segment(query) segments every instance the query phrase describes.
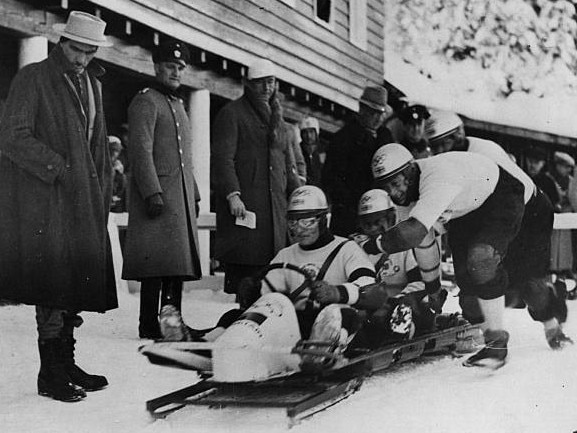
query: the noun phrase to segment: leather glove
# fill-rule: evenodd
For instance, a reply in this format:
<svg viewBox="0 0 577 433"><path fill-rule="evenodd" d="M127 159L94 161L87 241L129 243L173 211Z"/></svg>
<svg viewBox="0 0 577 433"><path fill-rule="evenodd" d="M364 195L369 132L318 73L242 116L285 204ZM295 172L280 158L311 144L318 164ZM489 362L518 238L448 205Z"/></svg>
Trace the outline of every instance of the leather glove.
<svg viewBox="0 0 577 433"><path fill-rule="evenodd" d="M353 233L348 236L349 239L352 240L360 246L362 247L363 244L369 240L369 236L366 235L361 233Z"/></svg>
<svg viewBox="0 0 577 433"><path fill-rule="evenodd" d="M446 290L441 288L434 293L428 295L428 301L430 309L434 311L437 314L441 314L443 306L447 298L448 294Z"/></svg>
<svg viewBox="0 0 577 433"><path fill-rule="evenodd" d="M365 241L359 244L366 253L370 255L376 255L380 254L386 259L389 254L380 250L377 244L381 242L381 236L376 237L370 237Z"/></svg>
<svg viewBox="0 0 577 433"><path fill-rule="evenodd" d="M150 218L154 218L158 217L163 212L164 204L161 193L155 193L145 199L146 213Z"/></svg>
<svg viewBox="0 0 577 433"><path fill-rule="evenodd" d="M240 305L240 309L245 310L251 306L255 302L260 298L261 294L261 285L259 281L252 277L244 277L239 283L237 290L237 301Z"/></svg>
<svg viewBox="0 0 577 433"><path fill-rule="evenodd" d="M316 281L312 284L311 289L311 297L315 300L324 305L338 303L340 302L341 298L339 290L336 286L331 285L326 282L321 280L322 281Z"/></svg>

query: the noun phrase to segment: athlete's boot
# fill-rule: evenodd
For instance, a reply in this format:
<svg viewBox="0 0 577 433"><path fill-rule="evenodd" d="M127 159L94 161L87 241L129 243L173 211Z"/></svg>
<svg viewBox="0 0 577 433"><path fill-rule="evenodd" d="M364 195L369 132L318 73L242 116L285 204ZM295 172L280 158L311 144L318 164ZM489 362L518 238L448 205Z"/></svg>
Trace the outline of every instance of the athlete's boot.
<svg viewBox="0 0 577 433"><path fill-rule="evenodd" d="M353 308L342 305L334 304L325 307L316 318L311 331L309 343L304 346L305 351L317 351L319 354L303 354L300 366L301 370L310 373L316 373L328 368L332 367L337 360L339 354L343 353L362 325L358 312Z"/></svg>
<svg viewBox="0 0 577 433"><path fill-rule="evenodd" d="M552 349L557 350L561 349L568 344L573 344L572 339L566 336L563 331L560 325L553 328L545 330L545 334L547 341L549 345Z"/></svg>
<svg viewBox="0 0 577 433"><path fill-rule="evenodd" d="M198 342L205 341L203 337L208 330L198 330L191 328L184 323L180 312L175 306L168 304L161 307L160 318L160 327L163 341L179 341Z"/></svg>
<svg viewBox="0 0 577 433"><path fill-rule="evenodd" d="M505 364L508 351L507 347L509 338L508 332L503 330L491 330L489 329L484 332L485 346L476 353L463 362L463 365L467 367L487 367L495 369L502 367Z"/></svg>

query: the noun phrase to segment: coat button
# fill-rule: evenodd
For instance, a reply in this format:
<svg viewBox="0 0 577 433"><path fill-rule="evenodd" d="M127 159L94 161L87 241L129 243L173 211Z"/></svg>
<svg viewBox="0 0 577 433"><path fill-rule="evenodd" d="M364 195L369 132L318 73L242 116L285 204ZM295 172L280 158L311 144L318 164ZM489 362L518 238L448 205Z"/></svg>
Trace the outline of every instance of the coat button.
<svg viewBox="0 0 577 433"><path fill-rule="evenodd" d="M46 166L48 167L47 168L49 171L54 169L54 166L50 164Z"/></svg>
<svg viewBox="0 0 577 433"><path fill-rule="evenodd" d="M96 178L97 176L97 174L96 173L92 173L91 176L92 178Z"/></svg>
<svg viewBox="0 0 577 433"><path fill-rule="evenodd" d="M183 163L181 163L181 165L184 169L185 164Z"/></svg>
<svg viewBox="0 0 577 433"><path fill-rule="evenodd" d="M183 154L183 150L181 149L179 149L180 154L182 155Z"/></svg>

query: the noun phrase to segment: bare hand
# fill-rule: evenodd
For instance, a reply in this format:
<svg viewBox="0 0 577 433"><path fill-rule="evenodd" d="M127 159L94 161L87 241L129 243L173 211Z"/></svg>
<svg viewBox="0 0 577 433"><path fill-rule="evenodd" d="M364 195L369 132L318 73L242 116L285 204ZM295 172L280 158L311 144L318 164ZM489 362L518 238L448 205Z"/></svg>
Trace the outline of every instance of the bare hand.
<svg viewBox="0 0 577 433"><path fill-rule="evenodd" d="M246 208L244 204L239 195L234 195L228 199L230 212L232 216L244 218L246 214Z"/></svg>

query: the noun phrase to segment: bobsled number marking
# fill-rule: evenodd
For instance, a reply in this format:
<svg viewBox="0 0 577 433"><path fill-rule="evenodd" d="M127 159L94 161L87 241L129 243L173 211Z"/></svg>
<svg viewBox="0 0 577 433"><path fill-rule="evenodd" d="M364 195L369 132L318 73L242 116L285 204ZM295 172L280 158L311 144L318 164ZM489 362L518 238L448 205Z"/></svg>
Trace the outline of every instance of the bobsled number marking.
<svg viewBox="0 0 577 433"><path fill-rule="evenodd" d="M240 320L246 320L254 322L259 325L263 325L261 324L268 318L265 315L257 312L252 312L248 311L241 315Z"/></svg>

